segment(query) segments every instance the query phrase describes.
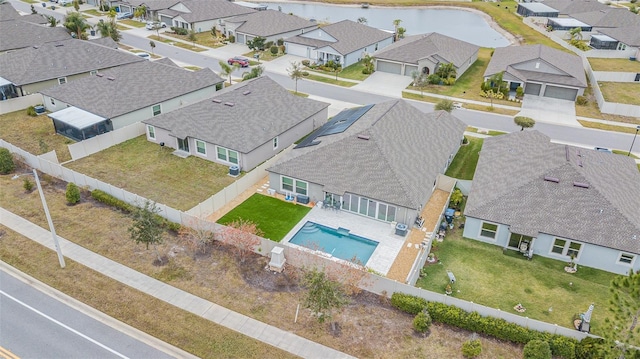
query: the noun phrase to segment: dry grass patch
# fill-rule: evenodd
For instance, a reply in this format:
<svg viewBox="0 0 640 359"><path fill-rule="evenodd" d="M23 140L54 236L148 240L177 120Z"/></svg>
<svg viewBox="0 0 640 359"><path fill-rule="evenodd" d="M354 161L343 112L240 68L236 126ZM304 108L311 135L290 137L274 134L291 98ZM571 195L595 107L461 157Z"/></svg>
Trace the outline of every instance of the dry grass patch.
<svg viewBox="0 0 640 359"><path fill-rule="evenodd" d="M584 95L588 100L588 104L584 106L576 105L576 115L580 117L584 117L602 119L612 121L635 124L640 124L640 118L608 114L601 113L595 98L591 84L588 78L587 79L588 86L585 90Z"/></svg>
<svg viewBox="0 0 640 359"><path fill-rule="evenodd" d="M157 202L162 203L181 210L188 210L233 182L234 178L228 176L228 167L220 164L192 156L185 159L172 155L173 149L147 141L144 135L112 147L95 154L67 164L69 168Z"/></svg>
<svg viewBox="0 0 640 359"><path fill-rule="evenodd" d="M579 123L584 127L610 131L634 134L637 129L629 127L612 125L598 122L587 121L583 120L578 120Z"/></svg>
<svg viewBox="0 0 640 359"><path fill-rule="evenodd" d="M606 101L634 105L640 105L640 83L630 83L608 82L599 82L600 89Z"/></svg>
<svg viewBox="0 0 640 359"><path fill-rule="evenodd" d="M640 61L630 61L629 59L611 58L588 58L589 63L594 71L626 72L632 72L636 73L640 72Z"/></svg>
<svg viewBox="0 0 640 359"><path fill-rule="evenodd" d="M71 160L71 156L69 151L67 145L76 142L56 133L51 119L44 114L34 117L28 116L25 109L7 114L0 115L0 138L35 155L40 155L55 149L59 162Z"/></svg>
<svg viewBox="0 0 640 359"><path fill-rule="evenodd" d="M264 270L267 259L256 255L250 257L242 266L230 252L228 247L218 244L208 247L206 253L195 254L183 247L172 234L165 234L165 243L158 249L170 259L170 264L163 267L152 266L153 254L129 239L127 228L131 222L127 216L93 201L84 194L81 204L70 207L66 206L64 196L64 183L53 181L47 182L45 177L45 191L57 231L60 235L89 249L151 276L167 280L172 285L235 311L352 355L364 358L460 358L460 347L472 333L441 325L434 325L428 338L415 335L411 326L412 317L392 308L386 300L374 295L363 293L353 297L351 303L334 316L340 327L340 333L337 337L329 331L329 324L319 324L309 312L301 308L297 323L294 322L296 310L305 293L298 285L299 272L290 266L280 275ZM4 190L0 194L0 205L46 228L46 221L36 192L25 194L20 181L12 181L9 176L0 176L0 185ZM522 354L521 347L483 337L483 358L519 358ZM145 307L133 307L134 301L129 302L129 294L117 291L118 295L96 296L102 300L112 297L122 299L119 310L124 311L122 315L133 316L139 312L149 321L157 319L153 313L148 314L154 306L145 301ZM173 334L172 325L180 328L193 326L188 315L174 316L163 306L158 306L161 319L170 318L170 326L165 328L167 336ZM14 255L15 261L44 264L42 271L55 273L55 253L49 250L47 260L27 260L28 256L20 254ZM192 333L194 339L216 337L215 332L204 335L200 331ZM93 294L101 285L90 281L84 287ZM190 338L183 338L177 346L192 344ZM247 355L230 353L219 357L247 357ZM276 354L262 352L262 357L281 357ZM238 343L231 340L222 347L234 346ZM77 271L68 270L75 275L79 275Z"/></svg>
<svg viewBox="0 0 640 359"><path fill-rule="evenodd" d="M146 26L146 22L137 21L137 20L128 19L124 19L122 20L118 20L118 23L121 23L125 25L137 28L142 28Z"/></svg>

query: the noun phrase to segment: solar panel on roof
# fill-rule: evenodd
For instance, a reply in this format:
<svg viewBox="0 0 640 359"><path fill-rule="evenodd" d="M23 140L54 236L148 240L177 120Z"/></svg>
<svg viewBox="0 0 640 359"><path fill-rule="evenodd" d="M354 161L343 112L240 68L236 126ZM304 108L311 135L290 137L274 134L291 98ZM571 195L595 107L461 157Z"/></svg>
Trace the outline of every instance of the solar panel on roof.
<svg viewBox="0 0 640 359"><path fill-rule="evenodd" d="M312 133L306 138L298 144L295 148L301 148L318 144L321 142L316 140L318 137L323 136L341 133L345 131L360 118L370 109L375 105L371 104L362 107L354 108L342 111L335 116L327 123Z"/></svg>

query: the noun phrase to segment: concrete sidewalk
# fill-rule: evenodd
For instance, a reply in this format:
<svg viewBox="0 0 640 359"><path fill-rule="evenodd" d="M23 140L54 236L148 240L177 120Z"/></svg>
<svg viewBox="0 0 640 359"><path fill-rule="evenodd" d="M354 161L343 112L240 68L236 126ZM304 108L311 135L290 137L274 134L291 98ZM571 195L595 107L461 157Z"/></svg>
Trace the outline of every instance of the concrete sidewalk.
<svg viewBox="0 0 640 359"><path fill-rule="evenodd" d="M120 282L168 303L230 329L303 358L354 358L346 354L235 312L189 293L178 289L86 249L61 237L58 237L64 256ZM0 207L0 223L22 235L50 249L55 250L50 232Z"/></svg>

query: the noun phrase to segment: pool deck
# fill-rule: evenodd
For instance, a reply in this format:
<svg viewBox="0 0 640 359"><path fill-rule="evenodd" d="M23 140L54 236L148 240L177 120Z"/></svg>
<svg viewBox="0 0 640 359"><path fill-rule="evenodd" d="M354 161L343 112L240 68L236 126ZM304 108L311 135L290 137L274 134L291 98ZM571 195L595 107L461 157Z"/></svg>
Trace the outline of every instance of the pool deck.
<svg viewBox="0 0 640 359"><path fill-rule="evenodd" d="M344 211L338 211L314 207L284 238L281 243L294 246L288 242L302 227L308 221L315 222L336 229L340 227L350 230L350 233L356 235L379 242L377 247L366 264L367 267L381 274L386 275L393 264L396 257L404 245L406 237L395 235L395 228L389 223L382 222Z"/></svg>

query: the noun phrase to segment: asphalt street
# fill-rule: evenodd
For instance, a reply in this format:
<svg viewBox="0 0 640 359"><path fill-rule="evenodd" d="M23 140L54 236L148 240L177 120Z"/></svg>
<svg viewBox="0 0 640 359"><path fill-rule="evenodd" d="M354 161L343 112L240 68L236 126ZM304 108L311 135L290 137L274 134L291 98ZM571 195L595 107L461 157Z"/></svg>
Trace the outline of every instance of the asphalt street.
<svg viewBox="0 0 640 359"><path fill-rule="evenodd" d="M99 321L71 307L0 270L0 346L21 358L46 358L50 359L63 358L101 358L170 358L172 357Z"/></svg>

